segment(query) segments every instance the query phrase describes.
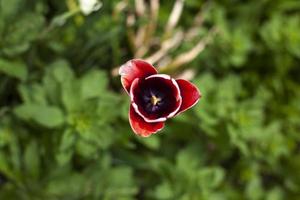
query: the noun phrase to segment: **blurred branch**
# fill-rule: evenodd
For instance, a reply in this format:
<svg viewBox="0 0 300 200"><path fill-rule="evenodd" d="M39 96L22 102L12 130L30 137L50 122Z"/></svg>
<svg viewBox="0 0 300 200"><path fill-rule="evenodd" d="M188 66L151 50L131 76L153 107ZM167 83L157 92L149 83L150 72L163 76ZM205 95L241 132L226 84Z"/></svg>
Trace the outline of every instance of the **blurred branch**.
<svg viewBox="0 0 300 200"><path fill-rule="evenodd" d="M180 79L191 80L195 77L196 72L195 69L187 69L185 70L176 76L175 77L176 79Z"/></svg>
<svg viewBox="0 0 300 200"><path fill-rule="evenodd" d="M178 46L183 39L184 34L183 33L182 31L177 31L179 32L175 33L173 37L167 40L165 40L162 44L160 49L152 55L149 57L144 59L151 63L156 63L158 61L167 54L169 50Z"/></svg>
<svg viewBox="0 0 300 200"><path fill-rule="evenodd" d="M80 13L80 9L78 7L77 9L66 12L53 18L49 25L43 30L39 37L40 39L44 38L47 34L57 27L63 26L69 18L70 18L79 13Z"/></svg>
<svg viewBox="0 0 300 200"><path fill-rule="evenodd" d="M115 20L119 19L120 13L121 13L126 9L128 5L128 1L127 0L123 0L119 2L118 2L114 8L113 12L113 16L115 19Z"/></svg>
<svg viewBox="0 0 300 200"><path fill-rule="evenodd" d="M135 33L133 29L133 27L135 23L135 18L134 14L130 13L130 15L129 13L126 20L127 30L128 31L126 31L129 42L130 48L134 53L136 49L135 42Z"/></svg>
<svg viewBox="0 0 300 200"><path fill-rule="evenodd" d="M135 57L139 58L144 56L148 51L151 45L153 38L153 34L155 33L157 25L158 14L159 10L159 0L154 0L150 1L150 12L149 21L148 25L143 26L143 39L137 48L137 50L135 54ZM139 35L140 34L136 35L139 36ZM138 37L137 40L139 39Z"/></svg>
<svg viewBox="0 0 300 200"><path fill-rule="evenodd" d="M217 32L217 30L214 26L209 32L206 37L201 40L190 50L186 52L179 55L180 56L175 57L174 61L165 67L161 69L161 72L173 70L177 69L187 63L190 62L204 50L207 44L211 42L212 38L214 37Z"/></svg>
<svg viewBox="0 0 300 200"><path fill-rule="evenodd" d="M135 36L135 38L134 42L136 51L135 53L135 57L137 57L137 55L138 49L142 48L144 43L146 32L146 24L142 24L141 27L140 25ZM137 16L140 18L147 16L146 9L147 7L144 1L145 0L135 0L135 5Z"/></svg>
<svg viewBox="0 0 300 200"><path fill-rule="evenodd" d="M146 6L144 0L135 0L135 6L137 15L140 17L144 15L146 10Z"/></svg>
<svg viewBox="0 0 300 200"><path fill-rule="evenodd" d="M168 54L169 50L170 50L177 47L183 40L187 41L191 41L193 39L199 34L199 30L202 25L203 21L203 9L207 9L207 3L197 14L194 20L193 25L193 26L184 33L181 31L176 32L182 33L180 35L176 34L171 38L164 41L161 46L162 46L161 49L147 58L145 59L151 63L156 63L161 59ZM165 61L159 63L164 64L159 66L164 66L168 65L171 60L171 59L167 60L163 60Z"/></svg>
<svg viewBox="0 0 300 200"><path fill-rule="evenodd" d="M159 10L160 0L153 0L149 1L149 5L148 7L144 0L135 0L135 12L138 17L147 17L148 23L140 25L136 32L133 28L136 23L136 17L133 13L127 14L127 32L130 44L135 58L141 58L153 64L159 64L161 72L172 71L181 67L195 59L204 49L208 43L210 43L218 29L214 28L210 29L208 33L204 38L197 42L193 48L188 51L181 54L174 58L170 55L170 51L175 49L180 46L184 42L191 42L198 36L204 20L203 14L208 10L209 2L204 4L196 15L191 27L185 31L179 30L174 32L174 30L177 25L182 14L184 4L185 0L176 0L173 7L166 26L163 36L155 39L154 34L156 30ZM155 45L159 45L160 48L145 58L145 56L152 47L156 48ZM117 76L117 71L115 68L112 72L113 76ZM187 76L192 77L190 71Z"/></svg>
<svg viewBox="0 0 300 200"><path fill-rule="evenodd" d="M186 32L185 39L186 41L190 41L191 40L197 36L199 32L199 30L201 27L203 23L204 18L203 17L203 12L202 10L204 9L201 9L196 16L194 20L193 26Z"/></svg>
<svg viewBox="0 0 300 200"><path fill-rule="evenodd" d="M165 32L165 36L168 36L170 34L177 24L182 13L183 8L184 4L184 0L176 0L173 7L172 11L169 17L168 22L166 26Z"/></svg>

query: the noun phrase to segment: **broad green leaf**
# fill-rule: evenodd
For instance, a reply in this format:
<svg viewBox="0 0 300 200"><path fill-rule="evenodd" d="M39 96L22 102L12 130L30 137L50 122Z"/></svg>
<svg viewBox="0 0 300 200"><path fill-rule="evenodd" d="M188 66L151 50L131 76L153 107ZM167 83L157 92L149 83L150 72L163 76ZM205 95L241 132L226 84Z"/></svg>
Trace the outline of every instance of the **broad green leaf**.
<svg viewBox="0 0 300 200"><path fill-rule="evenodd" d="M253 177L249 182L247 185L246 190L246 194L249 199L253 200L257 200L262 198L264 194L263 191L261 182L259 177Z"/></svg>
<svg viewBox="0 0 300 200"><path fill-rule="evenodd" d="M61 110L56 107L52 106L39 105L31 104L25 104L15 108L15 114L22 119L28 121L32 120L37 123L43 126L50 128L61 126L64 122L65 121L64 116Z"/></svg>
<svg viewBox="0 0 300 200"><path fill-rule="evenodd" d="M266 200L283 200L284 198L284 194L283 190L278 187L274 187L276 188L270 189L272 190L268 192L266 196Z"/></svg>
<svg viewBox="0 0 300 200"><path fill-rule="evenodd" d="M21 6L23 5L22 0L16 0L6 1L8 2L1 0L0 3L0 12L3 17L7 20L11 18L16 15L19 11L20 7Z"/></svg>
<svg viewBox="0 0 300 200"><path fill-rule="evenodd" d="M64 151L72 148L72 147L75 143L77 134L76 136L76 134L73 130L69 129L67 129L67 131L66 129L62 135L61 141L60 142L59 149L60 151Z"/></svg>
<svg viewBox="0 0 300 200"><path fill-rule="evenodd" d="M68 83L73 81L75 75L74 74L69 64L66 60L56 60L48 66L49 70L49 73L51 73L56 81L63 85L63 84Z"/></svg>
<svg viewBox="0 0 300 200"><path fill-rule="evenodd" d="M72 158L72 157L74 153L75 152L71 149L67 149L67 150L57 152L55 155L55 158L59 166L63 166L69 163Z"/></svg>
<svg viewBox="0 0 300 200"><path fill-rule="evenodd" d="M1 72L9 76L11 76L15 78L17 78L23 81L27 79L27 73L28 75L27 69L25 64L20 62L12 61L7 60L3 59L0 58L0 74Z"/></svg>
<svg viewBox="0 0 300 200"><path fill-rule="evenodd" d="M80 91L80 82L76 80L72 80L74 81L67 81L63 82L61 86L62 90L62 100L63 104L67 111L69 111L69 112L81 110L82 106L85 102L82 99L80 92L77 91Z"/></svg>
<svg viewBox="0 0 300 200"><path fill-rule="evenodd" d="M160 145L160 139L157 137L151 137L147 138L138 138L139 141L147 147L151 149L155 150L159 149Z"/></svg>
<svg viewBox="0 0 300 200"><path fill-rule="evenodd" d="M95 143L88 141L82 140L78 140L76 143L75 150L76 148L76 153L85 158L92 159L90 158L95 158L97 157L97 153L99 153L99 149L96 145Z"/></svg>
<svg viewBox="0 0 300 200"><path fill-rule="evenodd" d="M154 194L156 198L166 199L170 199L172 198L174 194L172 193L175 191L173 191L171 186L166 182L163 182L163 183L156 187L155 190Z"/></svg>
<svg viewBox="0 0 300 200"><path fill-rule="evenodd" d="M107 91L105 91L105 90L107 86L107 81L108 83L107 77L104 73L97 70L94 70L90 71L85 75L81 78L81 93L83 98L86 99L97 97L104 96Z"/></svg>
<svg viewBox="0 0 300 200"><path fill-rule="evenodd" d="M218 167L212 167L208 168L204 168L199 170L198 173L198 180L200 185L204 188L213 188L217 187L221 184L224 179L225 175L223 169Z"/></svg>
<svg viewBox="0 0 300 200"><path fill-rule="evenodd" d="M191 146L190 146L185 149L181 150L177 155L176 160L176 164L178 168L179 169L184 171L188 175L192 175L194 172L199 166L201 162L201 158L200 156L201 150L195 147Z"/></svg>
<svg viewBox="0 0 300 200"><path fill-rule="evenodd" d="M64 131L60 140L56 155L55 156L57 157L55 157L59 165L64 165L70 162L74 153L74 149L73 147L75 146L77 134L73 131L74 130L68 129Z"/></svg>
<svg viewBox="0 0 300 200"><path fill-rule="evenodd" d="M135 187L133 178L132 173L132 169L128 167L116 167L111 170L109 176L108 174L109 179L107 179L108 183L108 187L105 192L105 195L110 199L115 199L119 197L126 196L124 197L133 195L137 193L137 188Z"/></svg>
<svg viewBox="0 0 300 200"><path fill-rule="evenodd" d="M84 196L84 192L83 194L84 189L85 177L79 174L70 172L68 173L67 171L67 174L62 174L49 180L45 189L46 194L53 196L62 198L67 196L68 197L72 197L72 199L77 198Z"/></svg>
<svg viewBox="0 0 300 200"><path fill-rule="evenodd" d="M47 105L47 97L45 89L38 84L34 84L30 85L21 84L20 86L19 84L18 90L21 96L24 103L27 104L32 104Z"/></svg>
<svg viewBox="0 0 300 200"><path fill-rule="evenodd" d="M7 24L8 26L6 32L10 34L5 34L2 42L3 46L1 50L7 55L12 56L22 53L29 49L30 46L32 41L36 39L42 30L42 29L44 25L44 17L41 15L31 12L29 12L25 14L20 14L19 18L16 19Z"/></svg>
<svg viewBox="0 0 300 200"><path fill-rule="evenodd" d="M114 141L116 137L116 136L113 129L111 127L107 126L98 126L100 127L92 126L91 129L86 132L81 133L81 137L95 144L102 149L107 149Z"/></svg>

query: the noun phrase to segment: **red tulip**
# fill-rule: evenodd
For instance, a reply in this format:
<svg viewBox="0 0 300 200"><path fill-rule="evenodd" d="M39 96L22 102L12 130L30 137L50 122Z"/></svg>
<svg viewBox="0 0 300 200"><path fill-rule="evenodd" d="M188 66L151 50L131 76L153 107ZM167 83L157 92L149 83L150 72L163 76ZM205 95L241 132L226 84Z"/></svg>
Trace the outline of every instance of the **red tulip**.
<svg viewBox="0 0 300 200"><path fill-rule="evenodd" d="M164 122L169 118L173 117L195 105L201 97L201 94L197 87L188 81L181 79L176 80L165 74L158 74L156 69L152 65L145 61L138 59L134 59L129 61L120 67L119 72L121 76L121 82L125 90L129 95L131 99L131 102L129 114L129 121L133 131L138 135L143 137L147 137L161 130L164 126Z"/></svg>

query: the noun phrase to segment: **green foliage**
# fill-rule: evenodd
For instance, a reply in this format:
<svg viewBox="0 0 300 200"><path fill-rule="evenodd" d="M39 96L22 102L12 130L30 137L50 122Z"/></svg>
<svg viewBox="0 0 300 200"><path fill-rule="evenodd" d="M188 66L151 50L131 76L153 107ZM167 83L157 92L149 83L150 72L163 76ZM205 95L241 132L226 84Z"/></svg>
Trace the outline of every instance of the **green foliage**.
<svg viewBox="0 0 300 200"><path fill-rule="evenodd" d="M119 77L114 75L115 68L132 58L134 53L129 40L130 31L127 25L127 16L134 12L134 1L130 1L123 11L117 12L120 0L103 1L103 6L99 11L86 16L72 10L77 1L69 0L64 1L0 0L0 199L10 200L67 199L103 199L108 200L142 199L217 200L230 199L263 200L298 200L300 196L300 134L300 67L300 2L296 0L210 1L187 0L175 31L188 29L199 10L203 12L203 25L195 29L198 35L195 40L182 40L182 46L170 50L170 57L180 55L196 45L196 39L203 38L211 27L217 28L217 33L210 44L190 63L170 71L171 75L180 75L185 68L191 69L195 72L193 81L204 95L197 105L189 111L167 122L164 130L148 138L141 138L134 135L128 122L129 99L122 90ZM164 39L164 30L173 5L172 1L160 1L160 8L154 42L161 43ZM147 16L136 19L135 29L149 22Z"/></svg>
<svg viewBox="0 0 300 200"><path fill-rule="evenodd" d="M25 65L23 63L10 61L2 59L0 61L0 72L4 73L9 76L11 76L17 78L21 80L26 80L27 76L27 69Z"/></svg>

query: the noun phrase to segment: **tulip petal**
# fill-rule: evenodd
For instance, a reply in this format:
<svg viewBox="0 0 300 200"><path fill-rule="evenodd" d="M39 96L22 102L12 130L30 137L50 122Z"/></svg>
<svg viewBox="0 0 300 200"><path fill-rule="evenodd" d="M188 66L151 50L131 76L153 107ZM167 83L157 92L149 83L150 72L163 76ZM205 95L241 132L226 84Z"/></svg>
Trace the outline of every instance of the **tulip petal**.
<svg viewBox="0 0 300 200"><path fill-rule="evenodd" d="M164 122L159 122L149 123L145 121L144 120L143 118L136 113L132 105L130 107L129 116L129 120L132 130L138 135L143 137L147 137L153 134L154 134L160 130L164 127Z"/></svg>
<svg viewBox="0 0 300 200"><path fill-rule="evenodd" d="M149 63L145 61L138 59L134 59L129 61L120 67L119 72L119 73L121 76L121 82L126 92L129 94L130 88L133 81L137 78L144 78L154 74L157 74L157 70Z"/></svg>
<svg viewBox="0 0 300 200"><path fill-rule="evenodd" d="M178 84L182 98L182 103L180 108L177 114L178 114L190 108L196 104L201 97L201 93L197 88L197 87L188 81L181 79L177 79L176 81Z"/></svg>

